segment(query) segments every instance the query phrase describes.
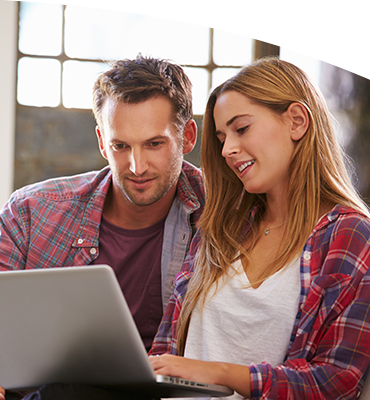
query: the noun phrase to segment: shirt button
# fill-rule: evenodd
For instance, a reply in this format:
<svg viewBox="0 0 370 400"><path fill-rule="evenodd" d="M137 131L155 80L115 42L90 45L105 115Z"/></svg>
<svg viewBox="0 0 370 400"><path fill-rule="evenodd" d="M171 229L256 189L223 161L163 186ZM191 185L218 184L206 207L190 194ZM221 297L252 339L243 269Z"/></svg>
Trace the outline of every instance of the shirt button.
<svg viewBox="0 0 370 400"><path fill-rule="evenodd" d="M311 257L310 253L306 251L307 252L304 252L303 256L304 260L308 261L312 258Z"/></svg>
<svg viewBox="0 0 370 400"><path fill-rule="evenodd" d="M93 255L95 255L97 252L96 248L91 248L90 250L90 254Z"/></svg>
<svg viewBox="0 0 370 400"><path fill-rule="evenodd" d="M84 240L80 238L81 239L78 239L77 243L80 244L81 244L85 241Z"/></svg>

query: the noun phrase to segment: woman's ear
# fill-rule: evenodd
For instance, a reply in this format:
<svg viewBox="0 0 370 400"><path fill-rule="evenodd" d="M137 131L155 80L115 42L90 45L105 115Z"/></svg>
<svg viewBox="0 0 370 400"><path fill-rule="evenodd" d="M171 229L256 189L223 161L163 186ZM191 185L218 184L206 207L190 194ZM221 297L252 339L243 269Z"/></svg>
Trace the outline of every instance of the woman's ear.
<svg viewBox="0 0 370 400"><path fill-rule="evenodd" d="M294 141L299 141L304 135L307 131L309 126L310 121L308 111L305 106L298 102L294 102L289 106L287 110L284 114L284 116L289 122L291 139Z"/></svg>

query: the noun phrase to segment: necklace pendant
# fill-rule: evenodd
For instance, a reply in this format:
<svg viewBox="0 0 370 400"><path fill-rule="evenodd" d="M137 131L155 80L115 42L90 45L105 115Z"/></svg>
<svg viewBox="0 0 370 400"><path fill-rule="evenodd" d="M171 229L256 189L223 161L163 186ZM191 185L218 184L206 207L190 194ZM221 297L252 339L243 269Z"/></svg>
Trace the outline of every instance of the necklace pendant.
<svg viewBox="0 0 370 400"><path fill-rule="evenodd" d="M266 228L265 232L263 233L267 236L268 235L270 231L269 228Z"/></svg>

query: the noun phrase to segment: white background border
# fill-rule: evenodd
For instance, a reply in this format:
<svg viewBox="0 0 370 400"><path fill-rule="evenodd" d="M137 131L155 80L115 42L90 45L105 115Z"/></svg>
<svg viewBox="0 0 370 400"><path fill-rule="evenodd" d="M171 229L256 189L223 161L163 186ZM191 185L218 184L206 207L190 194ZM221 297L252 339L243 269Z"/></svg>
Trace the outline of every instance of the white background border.
<svg viewBox="0 0 370 400"><path fill-rule="evenodd" d="M51 0L43 0L43 2L94 7L148 15L216 28L243 35L277 45L335 65L364 77L370 80L370 54L369 49L370 35L369 24L370 6L367 0L312 0L308 1L292 0L229 0L225 1L217 0L163 0L159 1L147 0L69 0L65 1ZM142 32L149 35L151 32Z"/></svg>

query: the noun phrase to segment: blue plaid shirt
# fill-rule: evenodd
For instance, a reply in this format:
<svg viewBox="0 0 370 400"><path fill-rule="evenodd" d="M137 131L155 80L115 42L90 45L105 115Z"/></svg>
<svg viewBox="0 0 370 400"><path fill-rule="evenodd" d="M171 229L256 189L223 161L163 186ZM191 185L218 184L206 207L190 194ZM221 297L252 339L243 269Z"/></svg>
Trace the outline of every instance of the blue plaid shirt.
<svg viewBox="0 0 370 400"><path fill-rule="evenodd" d="M267 363L255 364L250 365L251 399L313 399L356 399L362 388L364 376L370 360L370 221L352 209L338 205L320 220L306 242L300 259L301 289L299 306L289 346L284 363L274 368ZM166 310L150 354L177 353L176 326L189 280L192 276L194 260L202 236L198 232L193 241L181 273L176 277L175 288Z"/></svg>

